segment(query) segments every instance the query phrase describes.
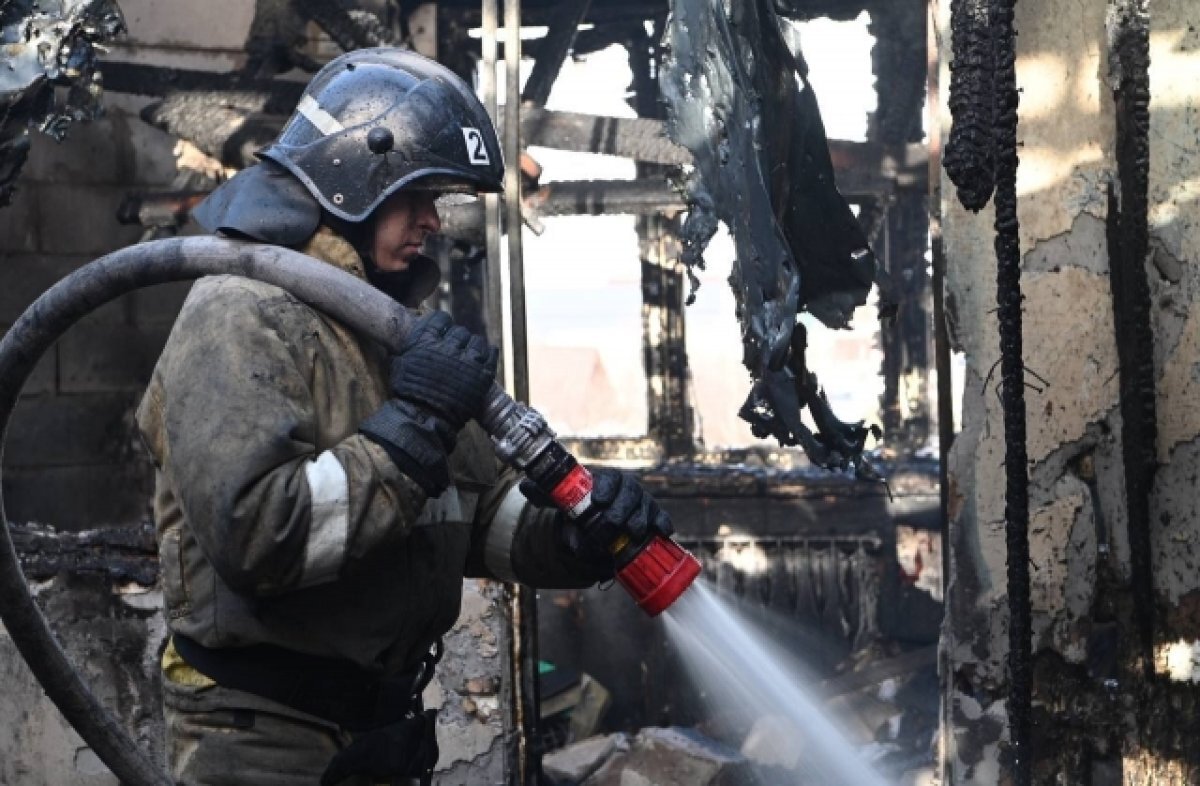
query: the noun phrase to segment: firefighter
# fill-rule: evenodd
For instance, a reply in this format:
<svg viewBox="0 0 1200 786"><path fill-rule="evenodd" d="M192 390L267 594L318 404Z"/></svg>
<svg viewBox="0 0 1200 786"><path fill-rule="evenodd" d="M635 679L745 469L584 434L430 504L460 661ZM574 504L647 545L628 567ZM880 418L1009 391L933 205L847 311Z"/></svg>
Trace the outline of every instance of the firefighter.
<svg viewBox="0 0 1200 786"><path fill-rule="evenodd" d="M584 587L613 577L615 564L601 543L671 531L669 519L634 479L617 471L597 470L593 495L600 512L580 526L527 499L514 474L499 467L487 436L474 421L496 371L496 352L437 311L424 313L402 351L394 356L272 285L227 275L199 280L182 308L136 416L156 468L154 510L170 639L161 659L170 767L175 778L190 785L359 784L429 778L437 759L433 711L422 708L420 696L441 653L441 638L458 616L464 576L516 581L539 587ZM437 267L419 252L426 237L439 231L438 200L501 190L503 167L495 132L473 91L450 71L411 52L368 48L337 57L315 76L277 141L261 153L261 162L221 185L193 214L208 232L293 248L366 280L414 309L437 287Z"/></svg>

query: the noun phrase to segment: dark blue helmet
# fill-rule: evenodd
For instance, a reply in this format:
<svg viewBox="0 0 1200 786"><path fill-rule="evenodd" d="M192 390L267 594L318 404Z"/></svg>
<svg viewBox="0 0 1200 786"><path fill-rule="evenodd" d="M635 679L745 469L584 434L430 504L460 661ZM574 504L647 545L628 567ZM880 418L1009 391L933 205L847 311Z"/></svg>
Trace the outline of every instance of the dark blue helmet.
<svg viewBox="0 0 1200 786"><path fill-rule="evenodd" d="M448 68L413 52L391 48L358 49L330 61L309 83L296 110L275 142L259 154L289 170L328 213L350 222L360 222L393 193L405 188L457 193L502 192L504 167L495 129L474 91Z"/></svg>

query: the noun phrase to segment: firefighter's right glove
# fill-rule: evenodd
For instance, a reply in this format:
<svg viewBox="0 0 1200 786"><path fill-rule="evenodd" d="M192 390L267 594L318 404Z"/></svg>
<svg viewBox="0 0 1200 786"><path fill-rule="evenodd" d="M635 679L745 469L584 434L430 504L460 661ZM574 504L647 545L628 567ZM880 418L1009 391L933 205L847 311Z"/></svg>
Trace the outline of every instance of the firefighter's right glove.
<svg viewBox="0 0 1200 786"><path fill-rule="evenodd" d="M397 355L391 361L390 382L394 396L427 410L444 421L457 433L467 421L481 416L486 396L495 380L499 351L489 345L483 337L473 335L463 327L455 326L447 313L435 310L419 319Z"/></svg>
<svg viewBox="0 0 1200 786"><path fill-rule="evenodd" d="M631 474L603 467L590 470L593 478L592 510L583 520L575 520L562 513L560 531L567 547L581 560L591 565L607 568L610 576L615 567L613 545L625 541L640 543L652 535L671 536L674 531L670 517ZM552 506L554 502L527 479L521 483L521 491L534 505Z"/></svg>
<svg viewBox="0 0 1200 786"><path fill-rule="evenodd" d="M391 359L390 382L394 397L359 425L360 432L383 447L400 470L420 486L429 497L439 496L450 484L448 457L453 450L458 432L468 420L481 414L486 395L494 381L498 354L484 339L454 325L446 312L435 311L419 319L399 353Z"/></svg>

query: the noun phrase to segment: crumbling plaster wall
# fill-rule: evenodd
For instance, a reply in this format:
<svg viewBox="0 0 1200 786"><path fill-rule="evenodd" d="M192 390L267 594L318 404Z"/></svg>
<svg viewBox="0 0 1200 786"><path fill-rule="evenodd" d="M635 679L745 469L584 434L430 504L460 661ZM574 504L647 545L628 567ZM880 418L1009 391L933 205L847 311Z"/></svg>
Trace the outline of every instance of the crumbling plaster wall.
<svg viewBox="0 0 1200 786"><path fill-rule="evenodd" d="M1080 676L1088 695L1068 708L1045 678L1035 679L1035 781L1061 777L1120 783L1123 733L1132 731L1128 700L1139 690L1119 680L1115 640L1136 628L1120 592L1129 578L1117 358L1106 233L1108 188L1116 185L1115 113L1105 4L1049 0L1016 6L1020 163L1018 176L1030 477L1030 537L1036 673ZM1000 777L1006 721L1007 594L1005 572L1003 429L995 368L998 358L992 208L971 215L956 202L953 185L943 176L941 205L948 272L948 320L953 342L968 360L962 429L950 456L951 571L943 636L943 762L947 784L995 784ZM1169 619L1188 617L1192 638L1200 634L1191 602L1200 599L1200 513L1196 512L1196 479L1200 464L1200 271L1200 203L1200 65L1194 5L1190 0L1164 0L1151 5L1150 203L1151 207L1151 308L1155 340L1159 469L1151 506L1155 584ZM949 3L940 3L941 84L949 84ZM949 112L940 107L942 138L949 136Z"/></svg>
<svg viewBox="0 0 1200 786"><path fill-rule="evenodd" d="M172 285L139 291L88 316L48 353L25 389L5 443L3 484L5 511L13 521L33 521L76 532L102 526L130 527L149 515L150 467L139 445L132 414L188 288ZM110 93L105 95L106 118L75 127L62 145L37 135L13 204L0 210L0 332L44 290L85 262L139 240L141 228L117 224L117 209L127 192L170 188L175 176L174 139L142 122L136 113L151 99ZM68 570L38 585L39 599L71 655L101 698L125 720L128 728L156 756L162 751L157 661L165 635L156 588ZM459 621L446 639L447 652L427 698L440 709L438 782L457 785L504 783L511 760L508 708L509 610L503 585L469 581ZM0 626L0 728L10 732L0 736L0 783L27 786L108 786L116 781L49 703ZM106 59L223 72L237 68L255 10L255 0L169 0L120 0L130 32L112 46Z"/></svg>

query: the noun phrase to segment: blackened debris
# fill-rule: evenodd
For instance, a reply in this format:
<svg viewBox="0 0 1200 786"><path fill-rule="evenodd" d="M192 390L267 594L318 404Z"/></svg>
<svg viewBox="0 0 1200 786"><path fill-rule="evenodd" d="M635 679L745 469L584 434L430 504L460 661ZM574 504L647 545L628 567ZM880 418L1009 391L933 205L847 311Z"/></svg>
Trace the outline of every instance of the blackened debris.
<svg viewBox="0 0 1200 786"><path fill-rule="evenodd" d="M53 578L62 572L100 574L118 582L133 582L146 586L156 584L158 573L157 551L153 526L148 523L131 527L114 527L75 532L65 532L42 526L10 524L12 538L24 572L30 579L42 581Z"/></svg>
<svg viewBox="0 0 1200 786"><path fill-rule="evenodd" d="M1138 650L1145 675L1152 675L1155 620L1154 583L1152 568L1150 499L1157 467L1157 439L1154 334L1151 317L1151 299L1146 261L1148 244L1149 102L1149 18L1146 0L1126 0L1110 6L1110 29L1116 115L1116 150L1119 197L1110 188L1107 227L1122 419L1122 447L1127 508L1131 585L1138 628Z"/></svg>
<svg viewBox="0 0 1200 786"><path fill-rule="evenodd" d="M1016 786L1029 786L1032 782L1032 684L1033 674L1030 572L1028 468L1023 343L1021 273L1016 184L1018 163L1017 136L1019 94L1016 85L1015 56L1014 0L988 0L987 15L994 26L991 35L995 45L995 67L992 85L996 101L995 152L995 247L1002 404L1005 448L1005 519L1009 624L1008 699L1009 741L1007 767Z"/></svg>
<svg viewBox="0 0 1200 786"><path fill-rule="evenodd" d="M108 92L125 93L149 96L167 96L177 92L195 92L210 91L214 93L230 92L221 96L222 101L234 106L286 116L291 114L298 102L305 86L303 82L268 79L246 78L243 72L220 73L204 71L172 68L125 62L109 62L104 64L105 85Z"/></svg>
<svg viewBox="0 0 1200 786"><path fill-rule="evenodd" d="M146 106L141 114L143 120L160 129L188 141L226 166L241 169L257 163L255 152L275 140L285 121L283 116L266 114L265 110L270 100L269 94L249 91L197 91L173 93L163 101Z"/></svg>
<svg viewBox="0 0 1200 786"><path fill-rule="evenodd" d="M986 205L995 188L995 142L993 138L997 109L994 75L997 55L992 0L951 0L952 60L950 64L950 92L948 101L952 119L952 126L942 161L948 176L956 186L960 202L968 209L977 212Z"/></svg>
<svg viewBox="0 0 1200 786"><path fill-rule="evenodd" d="M30 146L29 131L35 129L63 141L72 123L93 119L102 112L99 99L102 89L101 75L97 69L95 44L110 39L125 29L124 21L115 3L110 0L10 0L0 6L0 42L4 48L4 68L0 68L0 206L8 205ZM56 87L65 88L64 95L56 95Z"/></svg>
<svg viewBox="0 0 1200 786"><path fill-rule="evenodd" d="M387 32L378 17L367 11L349 8L337 0L293 0L292 5L297 7L317 24L346 52L361 48L374 47L390 43Z"/></svg>
<svg viewBox="0 0 1200 786"><path fill-rule="evenodd" d="M721 219L733 230L738 255L731 280L738 303L738 317L744 327L744 363L756 382L740 414L759 437L774 436L784 445L801 445L816 464L872 472L861 454L868 431L862 424L842 424L833 415L815 378L805 367L803 333L796 330L798 311L806 310L831 327L847 327L855 308L864 303L876 274L876 260L857 221L836 186L828 145L813 91L806 81L807 68L784 23L766 0L733 4L727 13L724 2L675 2L666 37L669 50L660 77L672 137L691 151L697 168L685 184L690 210L683 227L683 261L690 267L703 267L703 251ZM801 407L810 407L819 431L814 435L801 421Z"/></svg>

